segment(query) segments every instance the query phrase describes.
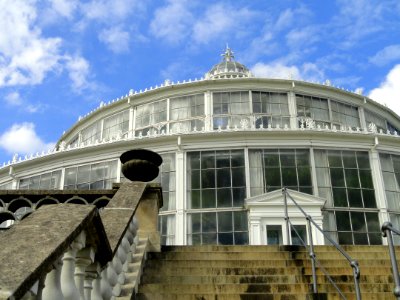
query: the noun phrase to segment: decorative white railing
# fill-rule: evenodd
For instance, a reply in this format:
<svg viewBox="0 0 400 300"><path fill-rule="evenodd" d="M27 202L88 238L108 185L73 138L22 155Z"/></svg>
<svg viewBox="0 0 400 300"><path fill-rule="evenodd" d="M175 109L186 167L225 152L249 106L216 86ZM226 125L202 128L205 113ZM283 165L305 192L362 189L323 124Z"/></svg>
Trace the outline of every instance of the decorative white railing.
<svg viewBox="0 0 400 300"><path fill-rule="evenodd" d="M256 127L254 118L251 122L247 118L238 125L232 126L220 126L214 130L210 124L210 130L203 126L200 128L195 127L191 128L185 125L175 127L174 130L169 130L153 128L145 134L142 134L140 130L131 131L114 137L110 139L97 140L94 142L81 143L73 146L61 143L58 148L34 154L22 156L14 155L12 160L3 163L0 169L34 159L44 157L55 155L63 152L92 147L118 142L157 138L165 136L170 136L189 135L209 133L234 132L244 131L261 132L298 131L335 133L352 134L358 134L376 136L390 136L396 138L400 138L400 133L394 131L392 132L388 130L386 132L381 129L377 131L375 124L370 124L366 130L358 127L354 129L347 126L327 125L323 126L317 125L311 120L300 122L299 128L291 128L287 123L281 127L278 123L275 128L270 125ZM180 124L176 121L171 121L170 124ZM198 118L198 120L203 120L207 121L207 118ZM163 122L163 125L168 124Z"/></svg>

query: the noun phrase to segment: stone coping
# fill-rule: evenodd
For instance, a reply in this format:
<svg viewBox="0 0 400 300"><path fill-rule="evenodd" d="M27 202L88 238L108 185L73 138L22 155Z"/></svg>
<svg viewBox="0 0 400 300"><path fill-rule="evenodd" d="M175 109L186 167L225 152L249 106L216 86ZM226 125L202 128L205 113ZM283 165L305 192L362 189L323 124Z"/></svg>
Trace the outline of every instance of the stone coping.
<svg viewBox="0 0 400 300"><path fill-rule="evenodd" d="M12 295L17 299L23 296L42 275L47 273L53 268L53 264L62 256L77 236L84 230L88 232L86 244L96 248L96 259L102 266L112 259L111 249L97 209L92 205L60 204L44 206L18 224L0 235L0 271L0 299L6 299Z"/></svg>

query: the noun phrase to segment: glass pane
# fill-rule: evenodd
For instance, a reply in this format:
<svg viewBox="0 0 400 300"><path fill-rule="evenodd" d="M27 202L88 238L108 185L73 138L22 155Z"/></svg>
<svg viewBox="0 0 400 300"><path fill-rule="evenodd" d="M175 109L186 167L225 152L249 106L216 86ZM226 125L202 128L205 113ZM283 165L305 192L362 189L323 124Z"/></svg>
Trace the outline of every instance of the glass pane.
<svg viewBox="0 0 400 300"><path fill-rule="evenodd" d="M368 169L370 168L369 157L368 152L357 152L357 156L358 168L363 169Z"/></svg>
<svg viewBox="0 0 400 300"><path fill-rule="evenodd" d="M214 152L201 152L201 168L204 169L211 168L215 168L215 156Z"/></svg>
<svg viewBox="0 0 400 300"><path fill-rule="evenodd" d="M346 189L342 188L332 188L334 204L335 207L348 207L347 199L346 194Z"/></svg>
<svg viewBox="0 0 400 300"><path fill-rule="evenodd" d="M217 234L215 233L203 233L202 236L202 244L216 244L217 242Z"/></svg>
<svg viewBox="0 0 400 300"><path fill-rule="evenodd" d="M331 178L331 182L333 187L343 187L345 186L344 182L344 178L343 169L339 168L331 168L330 171Z"/></svg>
<svg viewBox="0 0 400 300"><path fill-rule="evenodd" d="M376 206L375 195L374 190L367 190L363 189L362 192L364 204L365 208L376 208Z"/></svg>
<svg viewBox="0 0 400 300"><path fill-rule="evenodd" d="M280 187L282 186L281 184L280 169L278 168L269 168L265 170L265 178L266 182L265 182L267 189L267 191L269 191L268 187L272 186L276 187Z"/></svg>
<svg viewBox="0 0 400 300"><path fill-rule="evenodd" d="M366 218L368 227L368 231L371 232L380 232L380 227L378 213L367 213L369 212L365 213Z"/></svg>
<svg viewBox="0 0 400 300"><path fill-rule="evenodd" d="M215 186L215 170L213 169L209 169L207 170L202 170L201 174L202 182L202 188L214 188Z"/></svg>
<svg viewBox="0 0 400 300"><path fill-rule="evenodd" d="M206 190L202 190L202 207L205 208L214 208L216 207L215 190L216 189L204 189Z"/></svg>
<svg viewBox="0 0 400 300"><path fill-rule="evenodd" d="M218 232L229 232L233 231L232 212L219 212L218 214L217 212L218 220Z"/></svg>
<svg viewBox="0 0 400 300"><path fill-rule="evenodd" d="M231 157L231 163L232 167L236 167L245 166L244 159L244 154L242 150L237 150L239 151L231 151L230 155Z"/></svg>
<svg viewBox="0 0 400 300"><path fill-rule="evenodd" d="M278 153L274 152L264 152L264 163L266 167L278 167L279 165L279 157Z"/></svg>
<svg viewBox="0 0 400 300"><path fill-rule="evenodd" d="M230 169L228 168L225 168L221 169L217 169L217 187L230 187L231 185L231 178Z"/></svg>
<svg viewBox="0 0 400 300"><path fill-rule="evenodd" d="M338 151L328 151L328 156L329 166L332 167L342 167L341 153Z"/></svg>
<svg viewBox="0 0 400 300"><path fill-rule="evenodd" d="M242 168L232 168L232 186L234 187L238 187L245 186L245 170L242 166Z"/></svg>
<svg viewBox="0 0 400 300"><path fill-rule="evenodd" d="M244 203L244 199L246 198L246 191L244 187L242 188L234 188L232 189L233 199L233 206L236 207L243 207Z"/></svg>
<svg viewBox="0 0 400 300"><path fill-rule="evenodd" d="M360 232L367 232L366 223L365 225L364 213L360 212L351 212L351 218L353 231Z"/></svg>
<svg viewBox="0 0 400 300"><path fill-rule="evenodd" d="M363 207L362 199L361 194L361 190L357 189L349 189L347 190L348 194L348 198L349 206L352 207Z"/></svg>
<svg viewBox="0 0 400 300"><path fill-rule="evenodd" d="M336 217L337 230L340 231L351 231L350 220L349 213L347 212L336 211L335 213Z"/></svg>
<svg viewBox="0 0 400 300"><path fill-rule="evenodd" d="M198 190L192 190L191 193L191 203L190 208L194 209L201 208L200 195L200 191Z"/></svg>
<svg viewBox="0 0 400 300"><path fill-rule="evenodd" d="M358 173L357 169L345 169L346 183L348 188L349 187L360 187L359 179L358 174Z"/></svg>
<svg viewBox="0 0 400 300"><path fill-rule="evenodd" d="M229 151L218 151L216 154L216 160L217 168L230 167L230 155Z"/></svg>
<svg viewBox="0 0 400 300"><path fill-rule="evenodd" d="M247 231L248 226L247 221L247 211L238 211L234 212L234 230L237 231Z"/></svg>
<svg viewBox="0 0 400 300"><path fill-rule="evenodd" d="M372 180L371 171L369 170L359 170L360 178L361 182L361 186L364 188L368 188L373 189L373 184Z"/></svg>
<svg viewBox="0 0 400 300"><path fill-rule="evenodd" d="M247 245L249 243L248 240L248 233L246 232L235 232L234 235L234 239L235 245Z"/></svg>
<svg viewBox="0 0 400 300"><path fill-rule="evenodd" d="M297 179L296 168L286 168L282 167L282 182L283 186L297 186Z"/></svg>
<svg viewBox="0 0 400 300"><path fill-rule="evenodd" d="M221 189L217 189L217 207L231 207L232 205L231 193L231 189L229 188L225 188Z"/></svg>
<svg viewBox="0 0 400 300"><path fill-rule="evenodd" d="M368 237L367 233L354 233L354 244L357 245L368 245Z"/></svg>
<svg viewBox="0 0 400 300"><path fill-rule="evenodd" d="M343 151L342 155L343 157L343 163L345 168L356 168L357 166L355 152L347 151Z"/></svg>
<svg viewBox="0 0 400 300"><path fill-rule="evenodd" d="M223 245L233 245L233 234L232 232L230 233L218 233L218 244Z"/></svg>
<svg viewBox="0 0 400 300"><path fill-rule="evenodd" d="M352 235L351 232L338 232L338 234L339 244L346 245L352 245L353 243Z"/></svg>
<svg viewBox="0 0 400 300"><path fill-rule="evenodd" d="M216 222L216 213L212 212L213 213L202 213L202 232L216 232L217 227Z"/></svg>
<svg viewBox="0 0 400 300"><path fill-rule="evenodd" d="M282 244L282 226L280 225L268 225L266 226L267 238L267 245L278 245Z"/></svg>

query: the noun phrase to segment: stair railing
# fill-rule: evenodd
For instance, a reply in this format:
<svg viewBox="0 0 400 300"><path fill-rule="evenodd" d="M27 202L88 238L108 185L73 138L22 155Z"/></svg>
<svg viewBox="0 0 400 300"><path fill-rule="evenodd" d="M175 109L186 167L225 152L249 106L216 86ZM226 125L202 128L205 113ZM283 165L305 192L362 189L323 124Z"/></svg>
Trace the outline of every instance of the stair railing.
<svg viewBox="0 0 400 300"><path fill-rule="evenodd" d="M391 263L392 270L394 281L395 286L393 292L397 299L400 299L400 280L395 250L394 245L393 237L393 233L399 235L400 235L400 231L397 229L393 227L391 222L384 222L381 228L382 233L383 237L387 237L389 252Z"/></svg>
<svg viewBox="0 0 400 300"><path fill-rule="evenodd" d="M286 229L286 233L287 243L291 244L290 232L290 228L292 228L298 237L301 243L308 251L312 266L313 288L313 293L318 293L317 285L316 270L316 266L318 266L338 292L342 299L347 299L340 289L326 270L317 259L314 250L314 244L313 240L312 235L311 225L314 225L317 230L340 252L349 263L353 271L354 285L357 300L361 300L361 295L359 283L360 277L360 270L359 266L358 261L350 257L350 255L337 243L313 220L311 216L306 213L303 209L293 198L287 190L287 188L283 188L282 191L284 198L285 213ZM288 212L288 198L291 200L304 216L307 221L307 228L309 239L309 247L307 247L307 243L302 239L300 234L293 225L290 220Z"/></svg>

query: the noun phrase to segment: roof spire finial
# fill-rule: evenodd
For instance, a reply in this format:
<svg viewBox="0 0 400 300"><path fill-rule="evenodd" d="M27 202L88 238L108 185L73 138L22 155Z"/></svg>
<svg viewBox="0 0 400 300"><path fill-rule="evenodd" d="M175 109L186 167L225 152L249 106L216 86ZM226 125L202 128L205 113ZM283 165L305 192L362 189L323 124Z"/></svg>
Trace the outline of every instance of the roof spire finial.
<svg viewBox="0 0 400 300"><path fill-rule="evenodd" d="M227 43L226 45L226 49L224 53L220 55L223 57L224 61L232 61L233 57L234 58L233 52L229 47Z"/></svg>

